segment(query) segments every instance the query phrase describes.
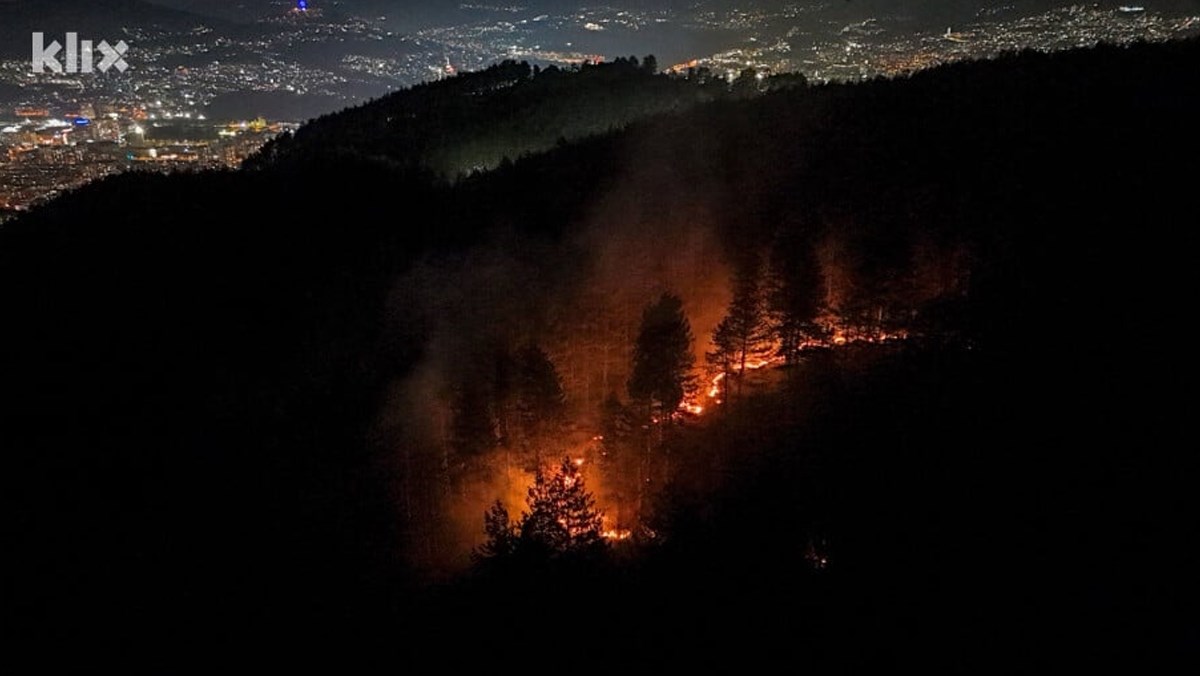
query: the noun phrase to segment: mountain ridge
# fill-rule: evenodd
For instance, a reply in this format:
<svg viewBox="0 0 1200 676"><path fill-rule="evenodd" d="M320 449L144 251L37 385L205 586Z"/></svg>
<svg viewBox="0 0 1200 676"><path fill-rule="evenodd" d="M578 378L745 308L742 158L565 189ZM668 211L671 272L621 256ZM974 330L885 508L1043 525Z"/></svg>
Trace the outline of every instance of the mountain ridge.
<svg viewBox="0 0 1200 676"><path fill-rule="evenodd" d="M386 651L420 650L422 639L457 621L463 640L484 650L512 648L511 634L493 631L496 607L544 612L576 578L535 571L522 584L483 575L429 590L427 564L465 560L458 534L481 531L480 511L447 487L434 407L468 376L498 372L489 356L532 339L577 348L611 302L635 317L666 288L682 295L697 330L707 305L725 309L728 273L761 248L773 253L791 236L825 254L848 313L894 303L915 340L882 350L880 370L855 354L814 356L799 382L811 395L748 402L772 413L764 420L731 416L672 458L676 463L718 461L721 445L752 448L754 463L723 465L721 490L669 496L701 504L688 521L663 517L669 538L640 568L588 571L595 607L571 616L582 635L653 648L665 621L734 656L762 654L762 635L744 636L757 603L783 603L815 634L774 625L788 651L798 639L808 655L864 665L1044 640L1072 659L1102 634L1106 649L1144 655L1156 610L1173 602L1170 581L1195 558L1172 551L1186 511L1176 438L1186 438L1188 402L1172 398L1186 358L1163 346L1191 310L1177 295L1189 287L1192 176L1176 169L1175 157L1200 157L1200 40L960 63L895 80L789 89L658 113L451 181L422 168L380 162L350 128L345 152L245 171L171 176L123 175L74 191L0 228L0 310L11 327L0 334L0 422L15 518L12 604L26 648L78 639L79 656L171 654L203 635L217 653L246 637L376 638ZM828 575L808 571L800 527L827 528L835 553Z"/></svg>

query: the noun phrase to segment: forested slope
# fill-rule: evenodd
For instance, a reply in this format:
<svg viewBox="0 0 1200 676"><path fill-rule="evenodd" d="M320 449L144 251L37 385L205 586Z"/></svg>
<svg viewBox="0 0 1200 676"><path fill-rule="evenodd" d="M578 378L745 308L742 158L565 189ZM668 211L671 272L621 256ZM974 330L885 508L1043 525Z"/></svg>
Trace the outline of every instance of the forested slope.
<svg viewBox="0 0 1200 676"><path fill-rule="evenodd" d="M362 135L362 111L323 119L242 172L173 176L125 175L83 188L0 228L0 438L16 567L4 593L25 637L111 654L167 654L202 637L217 652L250 635L341 639L360 632L399 654L421 649L420 635L462 621L463 640L502 648L510 633L491 631L498 603L532 618L564 594L581 594L571 620L581 633L652 649L664 626L680 633L663 656L695 658L693 638L726 653L758 655L796 640L810 659L868 666L950 653L1032 655L1045 648L1134 654L1187 641L1187 627L1155 625L1176 608L1190 509L1182 463L1190 418L1176 392L1192 378L1184 335L1196 214L1191 164L1200 156L1200 43L1039 54L951 66L899 80L738 95L659 114L450 183L432 166L383 158ZM421 585L465 569L499 465L518 454L517 436L500 435L501 366L537 345L561 376L563 440L642 415L631 359L644 310L666 292L678 296L695 338L696 378L709 381L705 356L743 281L753 273L822 287L802 320L824 344L728 406L654 436L654 487L637 509L655 536L598 563L485 572L434 593ZM797 616L797 630L751 615L766 604ZM654 91L686 86L630 69L624 76ZM569 113L550 106L545 129L570 129ZM620 495L600 461L589 485ZM463 113L461 128L489 129L483 109ZM540 142L492 154L516 158L544 147ZM540 107L511 117L532 126ZM438 146L448 157L476 141Z"/></svg>

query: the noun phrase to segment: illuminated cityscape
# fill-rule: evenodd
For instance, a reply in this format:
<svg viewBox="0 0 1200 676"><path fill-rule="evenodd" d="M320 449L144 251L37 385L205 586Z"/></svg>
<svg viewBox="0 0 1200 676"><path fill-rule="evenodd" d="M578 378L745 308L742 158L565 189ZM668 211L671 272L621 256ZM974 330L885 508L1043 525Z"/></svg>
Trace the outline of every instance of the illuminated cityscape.
<svg viewBox="0 0 1200 676"><path fill-rule="evenodd" d="M637 50L656 53L662 69L680 76L702 69L730 80L749 68L761 74L802 71L813 83L899 75L957 60L984 58L1028 48L1049 51L1097 44L1163 40L1200 33L1200 17L1167 15L1136 7L1071 6L1023 16L1006 6L978 12L969 22L950 27L915 25L901 16L872 16L849 22L822 4L793 3L778 9L715 9L703 4L687 9L624 9L600 6L564 13L538 13L520 6L461 5L462 22L403 31L385 16L327 15L322 7L302 1L233 32L201 24L185 31L133 24L124 29L133 66L127 73L33 74L26 59L0 59L0 214L11 213L90 180L130 168L166 170L235 166L274 134L308 119L399 88L509 59L567 66L601 61Z"/></svg>
<svg viewBox="0 0 1200 676"><path fill-rule="evenodd" d="M22 109L26 116L18 120L1 122L0 169L0 218L25 210L73 188L115 173L130 170L157 171L161 172L235 168L276 134L296 128L296 124L274 122L258 119L210 126L205 120L150 122L142 112L108 112L97 118L78 116L66 120L51 116L46 109Z"/></svg>

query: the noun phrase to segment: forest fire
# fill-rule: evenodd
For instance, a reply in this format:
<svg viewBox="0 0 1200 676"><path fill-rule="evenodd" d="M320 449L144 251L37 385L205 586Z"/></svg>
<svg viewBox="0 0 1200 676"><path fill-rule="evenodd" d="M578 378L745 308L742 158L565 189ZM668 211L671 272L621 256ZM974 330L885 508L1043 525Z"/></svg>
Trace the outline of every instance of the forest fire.
<svg viewBox="0 0 1200 676"><path fill-rule="evenodd" d="M719 396L721 384L724 380L726 375L725 373L720 373L713 378L711 382L711 386L708 392L708 398L716 399Z"/></svg>
<svg viewBox="0 0 1200 676"><path fill-rule="evenodd" d="M709 385L705 393L707 399L712 401L713 405L720 405L724 403L721 395L723 384L726 378L727 373L719 373L711 378ZM709 408L692 398L687 398L678 406L678 412L696 416L703 415ZM769 359L759 359L747 362L744 371L755 371L784 362L783 357L774 357ZM740 365L736 365L733 371L740 374L743 370Z"/></svg>
<svg viewBox="0 0 1200 676"><path fill-rule="evenodd" d="M781 364L784 360L782 356L778 356L767 359L759 359L748 361L742 368L742 365L735 365L731 373L741 373L745 371L756 371L774 365ZM711 379L709 388L707 392L707 397L712 400L717 405L723 404L723 400L720 398L723 385L726 378L727 374L723 372L716 375ZM703 406L696 406L702 410Z"/></svg>
<svg viewBox="0 0 1200 676"><path fill-rule="evenodd" d="M853 331L843 327L837 327L830 332L827 339L810 339L800 344L798 348L800 352L809 349L832 347L842 347L855 343L863 343L878 344L905 340L909 337L908 332L902 329L895 329L890 332L863 330ZM786 361L785 356L777 355L772 357L748 360L744 366L737 364L732 365L729 371L718 373L711 378L705 394L706 399L719 406L724 403L722 394L727 376L734 375L780 365ZM689 397L679 404L678 412L695 416L699 416L711 409L698 401L696 397Z"/></svg>
<svg viewBox="0 0 1200 676"><path fill-rule="evenodd" d="M683 298L665 291L651 302L639 297L619 303L609 294L589 296L580 320L564 320L547 339L549 350L532 342L515 348L506 337L454 368L449 380L441 429L441 469L430 462L430 472L443 472L468 519L475 520L486 498L498 493L514 511L520 504L524 475L508 480L507 468L516 467L526 474L536 466L559 492L581 492L585 474L596 492L582 511L613 515L589 531L593 542L614 543L650 538L643 518L677 477L692 470L684 449L703 440L684 428L703 428L720 417L751 414L757 407L737 404L772 397L785 377L803 379L810 371L805 362L814 361L813 374L825 369L824 356L908 337L897 325L913 316L908 309L842 312L830 299L846 300L834 292L850 282L826 284L823 276L792 281L797 298L779 298L780 262L773 269L764 264L732 279L732 297L717 322L716 291L700 292L690 311L704 323L697 339ZM574 516L548 519L571 534L579 530ZM489 480L488 471L504 464L504 484ZM543 458L562 458L559 468L543 464ZM640 322L635 322L637 307L642 307Z"/></svg>

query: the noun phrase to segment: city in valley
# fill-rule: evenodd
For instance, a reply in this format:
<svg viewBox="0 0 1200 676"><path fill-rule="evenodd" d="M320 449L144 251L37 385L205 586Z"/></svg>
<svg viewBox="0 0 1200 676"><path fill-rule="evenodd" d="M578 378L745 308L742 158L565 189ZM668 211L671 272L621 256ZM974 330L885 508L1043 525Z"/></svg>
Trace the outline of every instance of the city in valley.
<svg viewBox="0 0 1200 676"><path fill-rule="evenodd" d="M288 131L309 118L350 106L396 89L509 60L570 67L636 53L655 53L660 69L680 78L700 73L732 79L751 68L760 75L801 71L811 82L854 81L881 76L897 76L957 60L985 58L1023 49L1052 51L1098 44L1165 40L1200 33L1200 17L1146 6L1095 4L1062 7L1029 14L1004 3L965 15L865 14L848 4L811 2L731 9L700 2L688 9L630 9L602 6L555 13L519 6L467 4L423 22L407 22L381 15L357 15L316 2L271 2L243 22L178 12L123 21L119 33L103 37L127 41L129 69L122 73L33 73L26 43L6 45L0 61L0 219L97 178L125 170L173 171L237 166L274 135ZM29 39L12 29L4 36L7 43Z"/></svg>

